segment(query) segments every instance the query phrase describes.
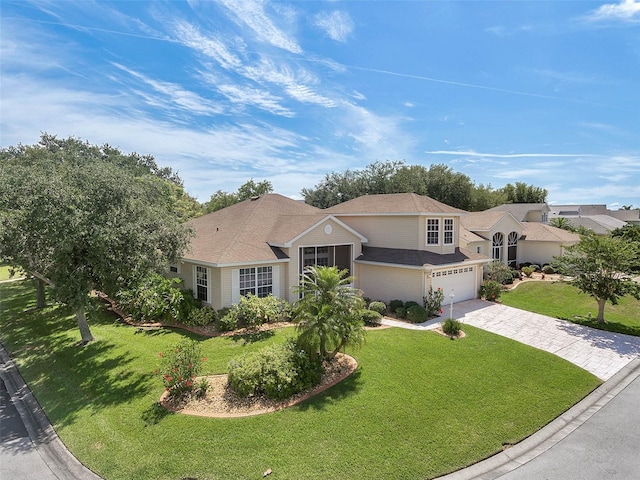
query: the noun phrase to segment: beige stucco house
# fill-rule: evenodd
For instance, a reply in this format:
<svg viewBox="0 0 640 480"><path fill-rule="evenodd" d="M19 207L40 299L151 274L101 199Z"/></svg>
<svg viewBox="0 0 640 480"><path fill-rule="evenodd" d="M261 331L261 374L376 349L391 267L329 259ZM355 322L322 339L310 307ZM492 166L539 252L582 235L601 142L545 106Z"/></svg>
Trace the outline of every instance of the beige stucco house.
<svg viewBox="0 0 640 480"><path fill-rule="evenodd" d="M551 226L547 224L549 208L546 204L512 204L498 207L482 212L469 213L461 218L462 229L460 243L462 247L480 254L484 254L511 266L526 262L542 265L552 262L555 256L562 256L566 248L579 242L579 235Z"/></svg>
<svg viewBox="0 0 640 480"><path fill-rule="evenodd" d="M197 298L217 309L237 303L241 295L252 294L264 296L270 293L292 302L297 300L296 288L304 268L313 265L334 265L347 270L354 279L354 286L362 290L368 298L388 302L393 299L412 300L422 303L422 298L430 287L443 289L448 297L452 291L456 302L476 297L482 278L482 265L490 260L487 256L461 247L460 236L463 230L459 221L465 212L423 196L409 193L365 196L322 210L277 194L266 194L189 221L195 234L187 252L179 264L170 266L170 275L181 277Z"/></svg>

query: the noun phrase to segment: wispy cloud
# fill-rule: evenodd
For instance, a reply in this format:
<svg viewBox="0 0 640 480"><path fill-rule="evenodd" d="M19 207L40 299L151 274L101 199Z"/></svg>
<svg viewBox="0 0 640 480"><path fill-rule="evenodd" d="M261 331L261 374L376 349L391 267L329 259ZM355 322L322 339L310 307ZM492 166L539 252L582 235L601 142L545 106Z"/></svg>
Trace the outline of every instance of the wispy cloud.
<svg viewBox="0 0 640 480"><path fill-rule="evenodd" d="M472 157L495 158L509 159L516 158L531 158L568 157L572 158L579 157L593 157L597 155L577 153L576 154L556 153L511 153L507 154L489 153L484 153L472 151L442 150L438 150L434 151L426 151L427 154L440 155L465 156Z"/></svg>
<svg viewBox="0 0 640 480"><path fill-rule="evenodd" d="M238 25L245 25L251 29L255 34L257 38L264 42L296 54L302 53L302 48L291 38L278 28L264 10L266 2L262 0L219 0L219 3L223 5L232 13L232 17Z"/></svg>
<svg viewBox="0 0 640 480"><path fill-rule="evenodd" d="M354 22L348 13L344 11L336 11L338 10L330 12L323 11L315 15L313 19L313 24L325 32L333 40L341 42L345 42L354 30Z"/></svg>
<svg viewBox="0 0 640 480"><path fill-rule="evenodd" d="M624 0L618 3L603 5L584 16L583 19L589 22L611 22L640 23L640 1L634 0Z"/></svg>

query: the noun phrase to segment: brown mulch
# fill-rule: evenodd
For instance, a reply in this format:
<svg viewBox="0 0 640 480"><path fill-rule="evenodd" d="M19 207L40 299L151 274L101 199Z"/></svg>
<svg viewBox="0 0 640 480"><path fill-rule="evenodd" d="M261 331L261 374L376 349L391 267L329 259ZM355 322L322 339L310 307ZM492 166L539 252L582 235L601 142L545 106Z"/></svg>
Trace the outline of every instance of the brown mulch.
<svg viewBox="0 0 640 480"><path fill-rule="evenodd" d="M299 403L335 385L346 378L357 369L357 361L349 355L338 353L331 363L325 363L325 370L322 376L320 384L311 390L297 394L285 400L272 400L261 396L244 398L239 396L229 387L226 374L208 376L196 378L195 383L199 382L201 378L206 378L210 384L205 397L201 399L193 398L180 401L168 400L166 391L160 398L159 404L170 411L189 415L224 418L239 417L258 415L276 411Z"/></svg>
<svg viewBox="0 0 640 480"><path fill-rule="evenodd" d="M441 327L436 327L438 328L431 330L443 336L445 336L454 339L458 339L465 338L467 334L463 331L461 329L457 335L450 335L444 332Z"/></svg>

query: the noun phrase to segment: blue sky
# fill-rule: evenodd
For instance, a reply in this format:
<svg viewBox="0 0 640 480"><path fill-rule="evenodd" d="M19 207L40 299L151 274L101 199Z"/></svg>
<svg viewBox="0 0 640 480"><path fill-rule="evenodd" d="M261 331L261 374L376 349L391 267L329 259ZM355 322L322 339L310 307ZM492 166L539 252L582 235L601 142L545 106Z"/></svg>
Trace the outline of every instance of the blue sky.
<svg viewBox="0 0 640 480"><path fill-rule="evenodd" d="M161 165L174 167L184 180L186 189L203 202L216 190L233 191L249 179L271 181L276 192L299 199L301 188L314 186L327 172L362 168L374 161L403 160L408 164L446 164L476 182L498 187L520 181L547 188L550 203L606 203L613 208L630 204L640 207L640 2L628 0L609 3L584 1L355 1L341 2L237 0L166 2L18 1L2 0L0 34L0 145L34 144L43 131L63 137L72 135L97 144L108 143L125 151L152 154Z"/></svg>

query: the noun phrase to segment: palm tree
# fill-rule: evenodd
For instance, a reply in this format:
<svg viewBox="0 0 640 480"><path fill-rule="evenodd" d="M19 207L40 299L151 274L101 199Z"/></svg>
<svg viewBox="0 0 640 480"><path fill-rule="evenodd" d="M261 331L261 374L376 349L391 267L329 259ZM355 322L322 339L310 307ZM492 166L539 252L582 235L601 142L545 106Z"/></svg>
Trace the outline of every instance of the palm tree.
<svg viewBox="0 0 640 480"><path fill-rule="evenodd" d="M565 217L557 217L549 220L549 225L558 228L572 232L575 232L575 228L569 219Z"/></svg>
<svg viewBox="0 0 640 480"><path fill-rule="evenodd" d="M351 286L352 277L347 277L348 272L334 267L314 267L309 268L304 272L298 292L302 298L295 305L294 319L297 323L298 339L300 346L314 356L318 354L325 360L331 359L342 349L347 346L360 346L364 340L364 327L361 317L361 312L364 307L364 301L360 291Z"/></svg>

